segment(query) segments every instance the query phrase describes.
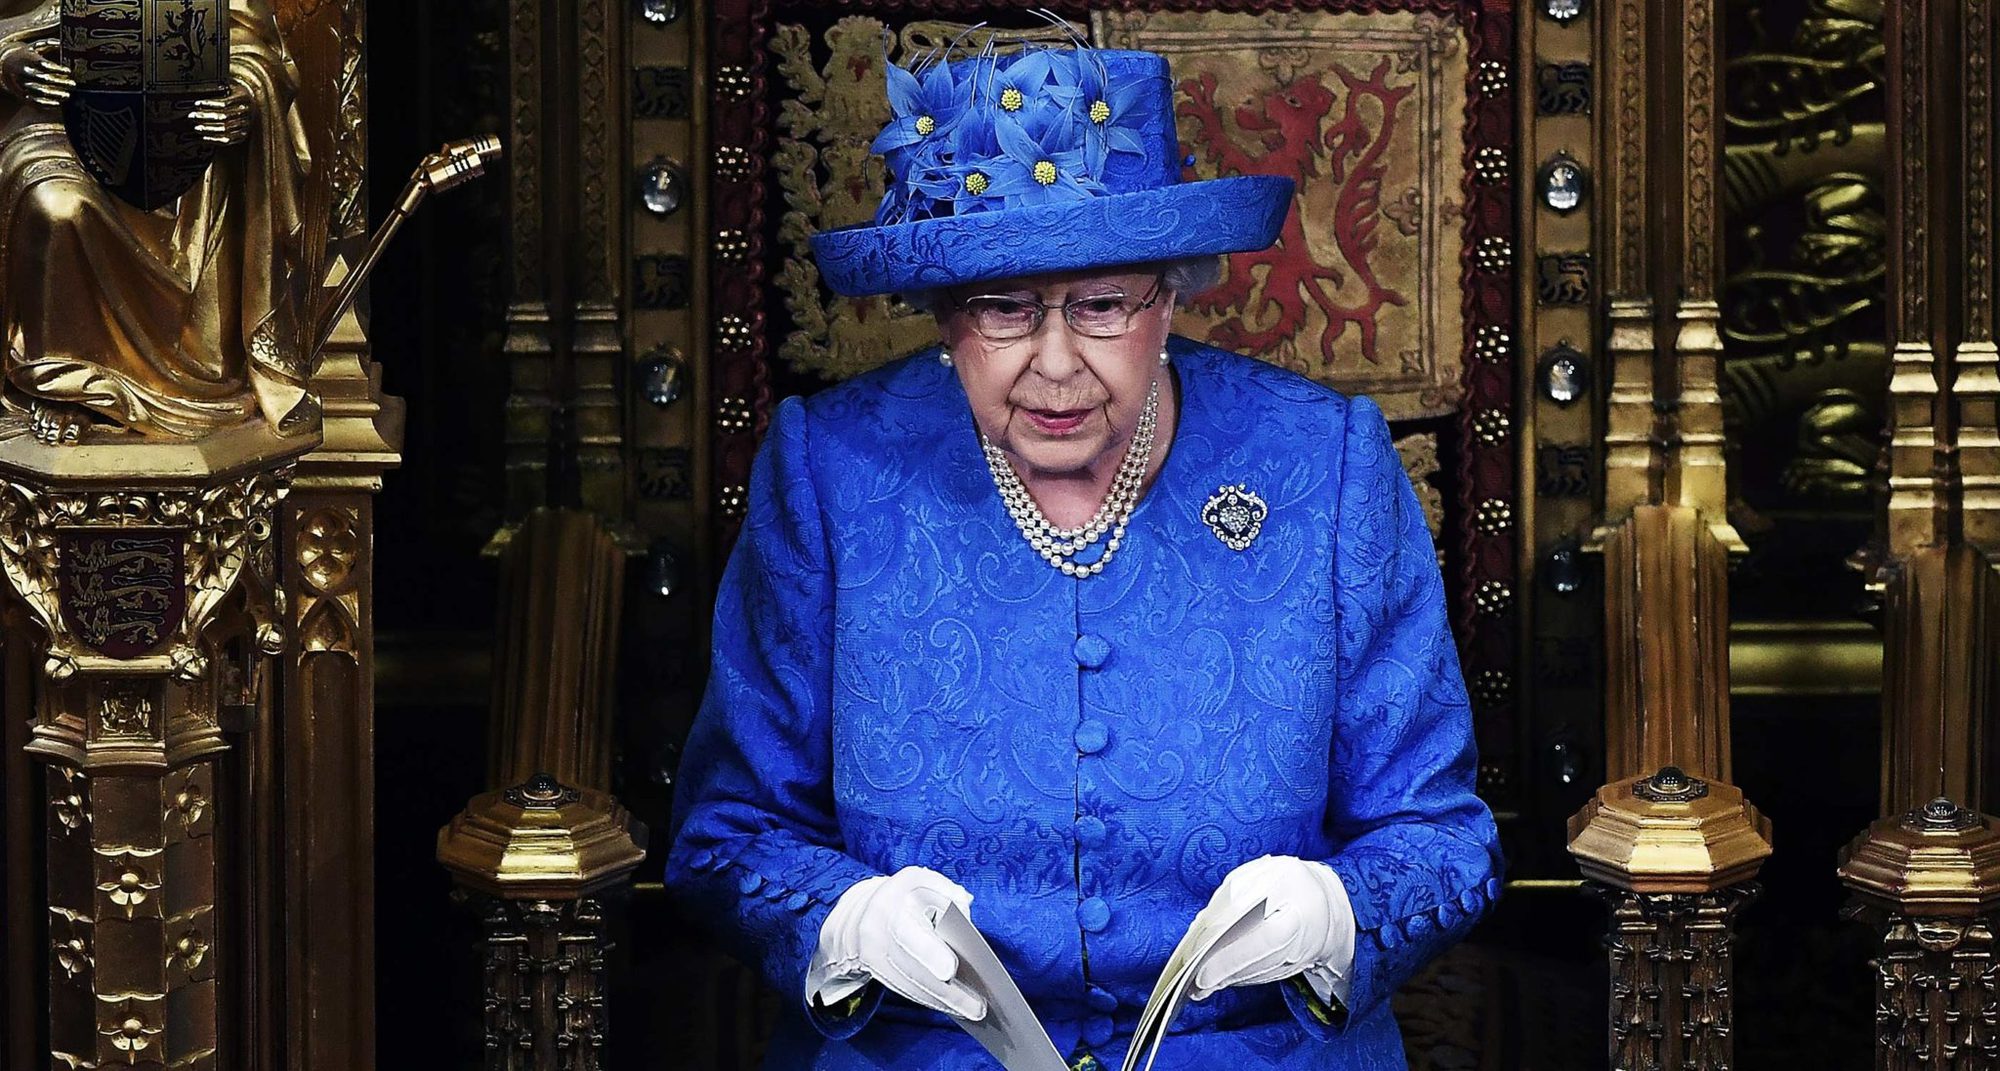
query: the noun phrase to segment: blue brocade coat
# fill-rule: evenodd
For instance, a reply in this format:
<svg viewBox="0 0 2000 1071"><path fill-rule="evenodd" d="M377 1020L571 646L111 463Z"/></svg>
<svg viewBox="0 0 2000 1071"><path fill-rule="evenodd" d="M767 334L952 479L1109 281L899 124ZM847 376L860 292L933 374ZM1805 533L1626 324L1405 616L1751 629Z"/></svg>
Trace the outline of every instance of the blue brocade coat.
<svg viewBox="0 0 2000 1071"><path fill-rule="evenodd" d="M1184 1010L1158 1059L1161 1071L1405 1067L1388 997L1413 971L1463 934L1497 892L1500 864L1493 818L1475 793L1470 717L1431 539L1379 409L1263 363L1175 338L1169 343L1183 398L1170 453L1104 574L1076 581L1047 566L1020 536L991 483L958 379L927 351L778 410L752 474L747 521L718 593L710 686L685 751L666 879L691 918L714 931L784 996L789 1012L766 1061L767 1069L995 1069L998 1064L944 1017L890 996L838 1022L804 1012L803 979L825 914L855 881L915 864L944 872L974 894L971 916L1008 965L1061 1051L1119 1068L1135 1020L1171 949L1231 867L1269 853L1324 860L1341 876L1359 927L1345 1015L1323 1023L1289 984L1228 989ZM1244 552L1229 550L1199 516L1220 485L1242 483L1270 504L1260 535Z"/></svg>

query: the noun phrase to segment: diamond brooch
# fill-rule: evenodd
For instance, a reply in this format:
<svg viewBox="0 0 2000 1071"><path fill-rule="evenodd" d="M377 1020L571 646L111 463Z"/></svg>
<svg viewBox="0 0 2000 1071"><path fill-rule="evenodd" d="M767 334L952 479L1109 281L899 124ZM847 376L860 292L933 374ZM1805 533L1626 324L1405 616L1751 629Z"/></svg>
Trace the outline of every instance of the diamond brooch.
<svg viewBox="0 0 2000 1071"><path fill-rule="evenodd" d="M1206 503L1201 514L1203 520L1226 546L1237 552L1245 550L1256 538L1270 510L1262 498L1242 484L1222 486Z"/></svg>

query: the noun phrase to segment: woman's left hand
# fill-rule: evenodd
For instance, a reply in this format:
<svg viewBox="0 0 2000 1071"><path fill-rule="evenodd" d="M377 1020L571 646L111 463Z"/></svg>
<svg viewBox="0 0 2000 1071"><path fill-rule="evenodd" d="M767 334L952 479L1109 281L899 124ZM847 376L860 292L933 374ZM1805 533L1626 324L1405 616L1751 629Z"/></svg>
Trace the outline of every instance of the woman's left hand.
<svg viewBox="0 0 2000 1071"><path fill-rule="evenodd" d="M1260 919L1213 949L1196 974L1189 996L1197 1002L1224 988L1274 982L1304 973L1324 1000L1333 990L1337 981L1351 966L1356 927L1348 896L1339 878L1328 865L1287 856L1263 856L1238 866L1228 874L1189 930L1242 910L1241 906L1263 901Z"/></svg>

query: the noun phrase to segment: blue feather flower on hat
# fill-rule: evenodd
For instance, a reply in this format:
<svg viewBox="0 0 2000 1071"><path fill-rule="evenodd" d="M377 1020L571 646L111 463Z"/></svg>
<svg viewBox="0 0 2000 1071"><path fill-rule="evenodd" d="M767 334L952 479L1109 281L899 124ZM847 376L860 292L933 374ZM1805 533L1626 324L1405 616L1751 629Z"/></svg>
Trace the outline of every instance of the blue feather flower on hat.
<svg viewBox="0 0 2000 1071"><path fill-rule="evenodd" d="M1291 180L1270 176L1242 176L1183 183L1171 78L1165 58L1147 52L1099 50L1080 44L1073 47L1028 47L1002 56L992 50L955 62L932 56L908 70L889 64L886 71L891 120L871 145L888 166L885 194L873 223L821 232L810 239L823 277L837 292L854 295L947 286L963 282L1263 248L1273 242L1291 200Z"/></svg>
<svg viewBox="0 0 2000 1071"><path fill-rule="evenodd" d="M1083 62L1059 69L1052 92L1066 103L1082 135L1087 166L1094 172L1102 171L1110 151L1142 155L1144 151L1135 119L1147 87L1142 80L1128 79L1113 85L1101 60L1089 54Z"/></svg>

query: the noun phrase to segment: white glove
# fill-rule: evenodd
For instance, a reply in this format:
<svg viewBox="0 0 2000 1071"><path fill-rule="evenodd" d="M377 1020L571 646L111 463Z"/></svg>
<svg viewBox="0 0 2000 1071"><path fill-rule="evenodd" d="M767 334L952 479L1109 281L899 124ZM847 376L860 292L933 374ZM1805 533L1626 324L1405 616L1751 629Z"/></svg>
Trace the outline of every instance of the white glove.
<svg viewBox="0 0 2000 1071"><path fill-rule="evenodd" d="M986 1015L985 999L953 979L959 967L959 954L936 932L935 922L951 903L968 912L972 895L952 880L928 868L910 866L890 875L863 879L841 895L823 923L818 944L808 968L805 984L807 999L828 1007L852 995L873 979L912 1002L965 1020L978 1021Z"/></svg>
<svg viewBox="0 0 2000 1071"><path fill-rule="evenodd" d="M1197 971L1190 995L1196 1002L1221 989L1279 981L1303 973L1322 1002L1345 999L1354 952L1356 925L1348 895L1338 876L1328 865L1287 856L1263 856L1238 866L1228 874L1193 925L1202 925L1209 917L1240 912L1241 906L1264 900L1262 919L1235 937L1215 947Z"/></svg>

